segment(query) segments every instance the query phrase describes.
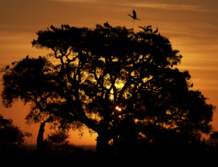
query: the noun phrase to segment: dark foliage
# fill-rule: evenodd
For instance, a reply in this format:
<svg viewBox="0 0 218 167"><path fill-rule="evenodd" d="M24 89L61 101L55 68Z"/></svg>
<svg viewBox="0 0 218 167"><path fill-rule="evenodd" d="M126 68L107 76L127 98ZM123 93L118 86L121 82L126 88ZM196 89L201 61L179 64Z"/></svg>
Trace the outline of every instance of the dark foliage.
<svg viewBox="0 0 218 167"><path fill-rule="evenodd" d="M139 151L141 147L167 147L195 145L200 144L200 138L202 133L211 133L211 123L214 107L206 103L206 99L200 91L194 91L192 88L193 84L189 82L190 76L188 71L180 71L175 67L180 62L182 57L177 50L173 49L169 40L157 33L145 32L135 32L131 29L124 27L113 27L106 23L105 26L97 25L95 29L71 27L68 25L63 25L59 28L52 26L48 30L37 32L38 38L32 41L33 47L50 49L53 52L47 57L31 58L27 57L16 64L11 68L7 68L3 77L4 88L2 94L4 106L10 106L14 100L20 98L26 103L31 102L33 107L26 119L38 121L51 116L60 123L61 127L68 128L72 127L79 128L83 125L98 133L97 144L97 151L104 152L125 152L127 149ZM109 145L109 141L114 144Z"/></svg>
<svg viewBox="0 0 218 167"><path fill-rule="evenodd" d="M17 126L13 125L13 121L9 119L4 119L2 115L0 115L0 152L5 150L8 149L14 149L16 148L20 145L24 143L24 137L27 136L31 136L31 134L29 133L23 133Z"/></svg>

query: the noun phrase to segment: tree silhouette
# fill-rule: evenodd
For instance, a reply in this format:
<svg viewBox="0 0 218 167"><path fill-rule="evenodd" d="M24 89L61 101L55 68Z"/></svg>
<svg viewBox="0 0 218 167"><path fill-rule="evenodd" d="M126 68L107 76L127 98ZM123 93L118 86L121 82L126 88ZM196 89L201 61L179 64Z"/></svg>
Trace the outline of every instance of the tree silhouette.
<svg viewBox="0 0 218 167"><path fill-rule="evenodd" d="M5 149L9 146L14 145L20 145L24 143L24 137L27 136L31 136L31 134L29 133L25 133L20 130L17 126L13 125L13 121L9 119L4 119L2 115L0 115L0 150Z"/></svg>
<svg viewBox="0 0 218 167"><path fill-rule="evenodd" d="M170 136L183 136L188 143L198 140L201 133L209 133L211 129L210 123L212 118L214 107L206 103L206 98L198 91L191 90L192 85L188 71L180 71L175 67L180 61L182 57L177 50L172 49L170 41L165 37L158 34L144 32L135 32L131 29L124 27L117 27L96 25L95 29L71 27L63 24L60 28L52 26L46 30L37 32L38 38L32 41L33 47L50 49L52 52L48 58L40 57L37 59L28 57L15 64L13 68L6 69L3 78L4 87L2 95L5 106L10 106L14 100L19 98L26 102L31 102L33 105L32 110L28 116L29 119L43 119L51 115L61 122L61 126L66 126L75 125L81 127L81 123L85 125L89 128L98 133L97 142L97 151L101 152L105 152L109 150L109 141L113 139L115 144L121 142L132 143L136 140L145 140L151 142L157 142L161 132L169 131L176 135ZM130 132L125 128L129 126Z"/></svg>
<svg viewBox="0 0 218 167"><path fill-rule="evenodd" d="M207 144L210 146L218 148L218 132L217 131L213 131L210 135L209 139L207 140Z"/></svg>

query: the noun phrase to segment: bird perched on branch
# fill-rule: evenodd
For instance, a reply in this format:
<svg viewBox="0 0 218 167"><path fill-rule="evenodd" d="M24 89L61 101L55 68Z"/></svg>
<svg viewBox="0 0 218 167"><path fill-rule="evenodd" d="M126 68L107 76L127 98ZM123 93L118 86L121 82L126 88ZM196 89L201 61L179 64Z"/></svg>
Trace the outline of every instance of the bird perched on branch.
<svg viewBox="0 0 218 167"><path fill-rule="evenodd" d="M135 23L135 20L141 20L137 18L137 15L135 10L133 10L132 15L130 14L127 15L130 16L134 21Z"/></svg>
<svg viewBox="0 0 218 167"><path fill-rule="evenodd" d="M137 26L142 29L146 32L150 32L149 31L151 32L152 29L151 28L152 26L150 24L149 26L145 27L147 26L141 27L143 26Z"/></svg>
<svg viewBox="0 0 218 167"><path fill-rule="evenodd" d="M10 68L10 66L8 64L5 68L6 70Z"/></svg>
<svg viewBox="0 0 218 167"><path fill-rule="evenodd" d="M52 24L50 27L53 31L57 32L58 30L59 29L55 28Z"/></svg>
<svg viewBox="0 0 218 167"><path fill-rule="evenodd" d="M156 30L152 33L157 33L158 32L158 28L156 28Z"/></svg>
<svg viewBox="0 0 218 167"><path fill-rule="evenodd" d="M104 26L107 28L111 28L110 24L107 22L103 24L105 25Z"/></svg>
<svg viewBox="0 0 218 167"><path fill-rule="evenodd" d="M62 24L61 27L62 29L66 28L64 29L70 29L71 27L67 24Z"/></svg>

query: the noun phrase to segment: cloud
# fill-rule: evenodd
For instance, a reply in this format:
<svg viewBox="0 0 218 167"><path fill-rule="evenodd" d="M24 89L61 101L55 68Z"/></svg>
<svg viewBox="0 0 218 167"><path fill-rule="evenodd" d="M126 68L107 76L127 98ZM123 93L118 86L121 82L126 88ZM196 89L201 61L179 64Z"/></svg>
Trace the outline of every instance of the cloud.
<svg viewBox="0 0 218 167"><path fill-rule="evenodd" d="M105 0L49 0L47 1L60 2L79 3L88 4L92 3L99 4L107 6L110 5L119 7L122 6L135 8L134 7L148 8L153 9L169 10L184 11L204 12L214 12L214 10L209 8L208 7L205 3L200 3L195 3L187 2L190 0L187 0L183 2L179 1L178 3L175 2L178 2L173 0L169 1L170 0L164 1L156 1L155 3L155 0L150 1L138 0L133 1L131 0L109 0L111 1Z"/></svg>
<svg viewBox="0 0 218 167"><path fill-rule="evenodd" d="M189 11L201 11L199 12L208 11L200 6L196 5L185 5L173 4L157 3L140 2L133 2L135 3L128 2L130 3L122 4L120 5L126 6L137 7L148 8L157 9L168 10L172 10Z"/></svg>
<svg viewBox="0 0 218 167"><path fill-rule="evenodd" d="M94 3L97 1L95 0L50 0L52 1L65 2L79 3Z"/></svg>

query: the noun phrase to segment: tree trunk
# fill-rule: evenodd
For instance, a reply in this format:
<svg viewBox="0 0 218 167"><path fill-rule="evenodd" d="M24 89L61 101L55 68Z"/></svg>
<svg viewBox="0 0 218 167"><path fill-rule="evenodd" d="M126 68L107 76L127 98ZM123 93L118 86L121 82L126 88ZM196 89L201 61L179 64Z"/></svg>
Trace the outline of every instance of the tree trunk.
<svg viewBox="0 0 218 167"><path fill-rule="evenodd" d="M42 122L40 126L38 135L37 140L37 150L38 154L44 155L46 151L46 142L43 138L43 136L45 129L44 130L45 126L45 123L48 121L43 121L45 122Z"/></svg>
<svg viewBox="0 0 218 167"><path fill-rule="evenodd" d="M108 153L110 152L110 148L109 143L110 139L107 135L103 133L99 133L97 139L97 144L96 149L97 153Z"/></svg>

